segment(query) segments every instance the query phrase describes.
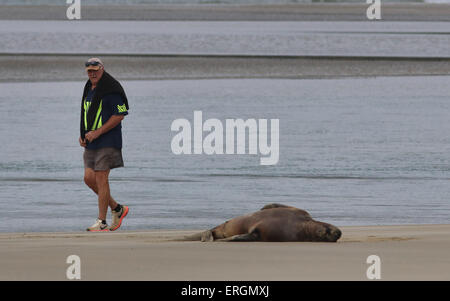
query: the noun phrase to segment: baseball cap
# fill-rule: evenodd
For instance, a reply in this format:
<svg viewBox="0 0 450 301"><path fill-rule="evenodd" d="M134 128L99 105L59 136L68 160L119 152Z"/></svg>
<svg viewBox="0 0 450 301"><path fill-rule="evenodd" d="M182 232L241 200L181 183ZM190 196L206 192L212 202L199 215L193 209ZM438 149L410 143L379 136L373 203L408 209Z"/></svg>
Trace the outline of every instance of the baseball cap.
<svg viewBox="0 0 450 301"><path fill-rule="evenodd" d="M99 70L103 65L102 61L98 58L90 58L89 60L85 62L85 67L86 71L91 70Z"/></svg>

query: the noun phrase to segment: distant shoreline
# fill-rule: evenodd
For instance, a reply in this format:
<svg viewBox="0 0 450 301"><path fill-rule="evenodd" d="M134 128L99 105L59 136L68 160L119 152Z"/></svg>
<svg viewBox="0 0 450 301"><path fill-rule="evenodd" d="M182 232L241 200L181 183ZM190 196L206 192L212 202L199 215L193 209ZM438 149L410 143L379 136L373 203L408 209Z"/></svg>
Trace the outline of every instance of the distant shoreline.
<svg viewBox="0 0 450 301"><path fill-rule="evenodd" d="M123 5L85 5L90 8L81 11L81 20L120 20L173 21L177 20L182 21L298 21L368 21L366 17L366 11L369 6L365 3L300 3L296 4L248 4L244 5L232 4L199 4L195 5L171 4ZM404 3L383 3L382 21L450 21L450 4ZM0 20L66 20L66 6L62 5L3 5L0 11Z"/></svg>
<svg viewBox="0 0 450 301"><path fill-rule="evenodd" d="M450 75L450 58L360 57L328 57L295 56L289 57L266 56L174 55L95 55L102 58L108 70L122 80L161 80L186 79L260 78L291 79L388 76L448 75ZM79 55L67 54L0 54L0 82L54 81L74 81L86 79L83 63L90 55L86 54Z"/></svg>

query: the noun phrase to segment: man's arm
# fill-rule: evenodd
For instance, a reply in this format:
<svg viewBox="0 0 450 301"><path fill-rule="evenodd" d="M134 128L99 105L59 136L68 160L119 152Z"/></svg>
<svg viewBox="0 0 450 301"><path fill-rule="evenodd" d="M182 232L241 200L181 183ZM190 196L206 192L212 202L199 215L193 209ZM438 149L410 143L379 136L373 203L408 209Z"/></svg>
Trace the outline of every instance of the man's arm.
<svg viewBox="0 0 450 301"><path fill-rule="evenodd" d="M91 142L96 139L103 134L106 133L115 127L124 119L124 115L112 115L104 125L102 125L99 129L86 133L85 138L90 142Z"/></svg>

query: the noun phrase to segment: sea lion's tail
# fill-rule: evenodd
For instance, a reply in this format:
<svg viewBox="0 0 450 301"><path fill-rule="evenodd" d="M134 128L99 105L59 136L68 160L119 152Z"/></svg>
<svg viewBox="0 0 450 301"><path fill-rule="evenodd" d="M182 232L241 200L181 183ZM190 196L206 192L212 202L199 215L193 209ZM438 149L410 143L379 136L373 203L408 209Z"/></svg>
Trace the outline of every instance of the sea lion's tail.
<svg viewBox="0 0 450 301"><path fill-rule="evenodd" d="M173 239L175 241L201 241L203 235L206 231L202 232L201 232L191 235L182 237Z"/></svg>

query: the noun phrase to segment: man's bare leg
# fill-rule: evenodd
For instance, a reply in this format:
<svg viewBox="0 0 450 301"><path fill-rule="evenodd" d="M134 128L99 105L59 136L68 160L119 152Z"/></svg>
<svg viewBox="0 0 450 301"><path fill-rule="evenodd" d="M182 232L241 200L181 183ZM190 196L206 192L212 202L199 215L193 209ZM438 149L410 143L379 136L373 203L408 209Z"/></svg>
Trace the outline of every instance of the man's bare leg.
<svg viewBox="0 0 450 301"><path fill-rule="evenodd" d="M90 188L98 195L98 188L96 180L96 173L93 169L89 168L85 168L84 181L86 185ZM115 209L117 207L118 203L110 196L108 204L111 209ZM109 184L108 186L108 191L109 189ZM108 173L109 175L109 170Z"/></svg>
<svg viewBox="0 0 450 301"><path fill-rule="evenodd" d="M108 183L109 170L105 171L96 171L95 174L96 182L98 193L98 202L99 214L98 218L102 220L106 220L106 217L109 203L111 199L110 193L109 182Z"/></svg>

